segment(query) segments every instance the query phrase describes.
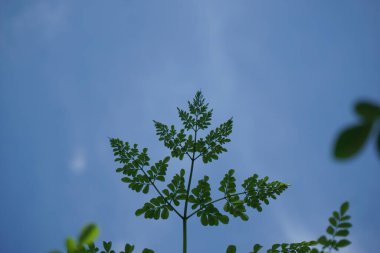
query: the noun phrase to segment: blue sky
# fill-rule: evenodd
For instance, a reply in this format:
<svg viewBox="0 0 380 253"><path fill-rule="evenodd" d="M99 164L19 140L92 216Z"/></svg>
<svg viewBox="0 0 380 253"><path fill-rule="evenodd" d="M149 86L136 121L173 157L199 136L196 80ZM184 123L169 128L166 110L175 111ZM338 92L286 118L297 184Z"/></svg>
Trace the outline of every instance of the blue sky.
<svg viewBox="0 0 380 253"><path fill-rule="evenodd" d="M50 0L18 1L0 0L0 167L0 251L5 252L44 252L56 248L63 248L63 240L68 235L76 235L81 226L89 222L97 222L101 228L100 240L112 240L118 250L126 242L134 243L138 251L147 246L159 252L179 252L181 245L181 224L173 214L167 222L146 220L134 217L134 211L150 198L131 192L114 171L116 167L107 137L117 137L149 148L152 160L159 160L168 153L155 136L152 119L177 125L176 106L184 107L200 88L214 111L214 127L230 117L234 116L234 129L227 152L213 165L196 164L195 179L208 173L215 188L229 169L234 168L239 182L255 173L292 184L291 188L260 213L249 210L250 222L231 219L230 225L206 228L194 220L189 225L189 252L223 252L228 244L235 243L242 252L248 252L255 242L268 246L277 242L291 242L314 239L324 232L329 214L345 200L350 200L354 226L351 234L352 246L341 251L345 253L375 252L379 248L380 220L378 215L380 186L380 159L375 155L374 143L370 142L358 157L348 162L337 162L332 159L331 149L336 133L344 126L358 121L351 108L358 99L380 100L380 3L376 1L258 1L206 1L100 0L62 1ZM170 176L181 166L187 168L189 164L172 161L169 172Z"/></svg>

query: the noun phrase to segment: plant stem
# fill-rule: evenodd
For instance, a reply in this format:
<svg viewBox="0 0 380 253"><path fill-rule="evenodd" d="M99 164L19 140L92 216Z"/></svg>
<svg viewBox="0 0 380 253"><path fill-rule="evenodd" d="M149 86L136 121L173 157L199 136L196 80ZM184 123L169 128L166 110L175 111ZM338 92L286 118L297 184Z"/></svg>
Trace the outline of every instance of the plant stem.
<svg viewBox="0 0 380 253"><path fill-rule="evenodd" d="M190 192L191 184L193 173L195 158L196 147L197 137L197 129L195 129L194 132L194 145L191 160L191 164L190 173L189 177L188 182L186 197L184 209L184 213L182 218L183 220L183 253L186 253L187 251L187 213L189 196Z"/></svg>
<svg viewBox="0 0 380 253"><path fill-rule="evenodd" d="M183 253L186 253L187 251L187 219L185 219L187 218L183 219Z"/></svg>

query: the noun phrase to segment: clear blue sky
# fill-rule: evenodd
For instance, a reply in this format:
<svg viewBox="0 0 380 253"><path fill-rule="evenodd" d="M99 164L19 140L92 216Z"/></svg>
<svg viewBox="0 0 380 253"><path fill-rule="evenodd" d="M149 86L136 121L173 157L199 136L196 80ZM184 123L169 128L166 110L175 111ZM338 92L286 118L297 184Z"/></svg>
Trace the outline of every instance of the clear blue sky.
<svg viewBox="0 0 380 253"><path fill-rule="evenodd" d="M241 0L237 1L71 0L64 1L48 0L20 1L0 0L0 204L0 251L9 253L28 252L44 252L56 248L63 248L63 240L68 235L76 235L81 226L89 222L97 222L102 230L100 240L112 240L118 250L126 242L134 243L139 253L143 247L154 248L158 253L179 252L181 245L181 226L175 215L167 222L158 222L134 217L134 211L150 198L132 192L120 180L107 137L117 137L149 148L153 160L161 159L167 152L155 136L152 119L168 123L177 123L176 106L184 107L200 88L214 111L214 126L233 116L235 124L228 152L212 165L197 164L196 178L209 174L215 187L228 169L235 168L239 182L254 173L292 184L291 188L260 213L249 210L250 222L234 220L227 226L205 228L193 220L189 227L189 252L223 252L228 244L235 243L242 252L248 252L255 242L268 246L276 242L291 242L314 239L324 232L329 214L345 200L350 200L354 226L350 235L353 244L342 253L376 252L379 248L380 220L379 216L380 162L371 141L358 157L345 163L333 161L331 147L336 134L342 127L357 121L352 109L354 102L362 98L380 101L380 2L373 0L349 1L295 1ZM172 162L169 174L173 174L180 165L187 168L189 164Z"/></svg>

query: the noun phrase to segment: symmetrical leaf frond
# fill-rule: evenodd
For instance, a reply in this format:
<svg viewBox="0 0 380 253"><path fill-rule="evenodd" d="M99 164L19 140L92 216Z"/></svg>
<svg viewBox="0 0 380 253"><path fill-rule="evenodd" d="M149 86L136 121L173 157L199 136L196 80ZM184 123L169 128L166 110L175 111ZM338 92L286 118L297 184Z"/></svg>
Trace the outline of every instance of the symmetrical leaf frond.
<svg viewBox="0 0 380 253"><path fill-rule="evenodd" d="M152 166L150 168L146 173L147 173L151 181L153 181L153 182L157 180L163 182L165 181L166 172L168 167L168 162L170 161L170 157L168 156L161 160L159 161Z"/></svg>
<svg viewBox="0 0 380 253"><path fill-rule="evenodd" d="M181 169L180 174L175 174L171 182L171 183L168 184L168 188L162 191L169 201L169 203L174 203L175 206L179 206L181 200L185 200L186 198L185 178L184 177L185 173L185 169Z"/></svg>
<svg viewBox="0 0 380 253"><path fill-rule="evenodd" d="M201 224L205 226L218 226L220 222L224 224L228 224L229 220L228 216L222 214L213 204L209 204L204 208L197 212L197 216L200 217Z"/></svg>
<svg viewBox="0 0 380 253"><path fill-rule="evenodd" d="M215 129L210 131L208 135L204 138L199 139L197 146L197 151L201 153L203 162L207 163L218 159L220 154L228 150L222 146L227 143L231 141L228 137L232 132L233 122L232 118L225 122Z"/></svg>
<svg viewBox="0 0 380 253"><path fill-rule="evenodd" d="M337 251L341 248L349 245L352 243L345 238L349 235L349 229L353 225L349 222L352 217L346 214L349 208L349 203L345 201L341 206L339 211L334 211L332 216L329 219L329 225L326 230L327 234L320 237L318 241L323 247L321 252L330 251L333 249Z"/></svg>
<svg viewBox="0 0 380 253"><path fill-rule="evenodd" d="M138 149L138 145L136 144L135 144L131 147L128 142L124 142L119 139L115 138L111 138L110 141L111 146L113 150L115 158L115 161L120 163L123 164L130 164L130 169L137 169L141 166L149 166L149 161L150 159L147 154L147 150L145 147L141 153ZM118 172L123 171L122 169L118 169Z"/></svg>
<svg viewBox="0 0 380 253"><path fill-rule="evenodd" d="M192 102L188 101L188 107L189 111L187 111L177 108L178 114L186 130L190 130L191 129L195 131L207 129L211 123L212 115L212 109L208 111L208 103L205 103L205 99L199 90L194 97Z"/></svg>
<svg viewBox="0 0 380 253"><path fill-rule="evenodd" d="M149 162L150 158L147 154L147 149L145 148L140 152L136 143L131 147L128 142L124 142L118 139L109 139L114 152L115 160L124 165L123 167L117 168L116 171L125 175L121 180L126 183L129 184L129 188L137 192L143 191L143 193L149 193L149 186L151 183L149 175L145 173L143 169L145 166L149 166ZM162 171L159 172L162 173Z"/></svg>
<svg viewBox="0 0 380 253"><path fill-rule="evenodd" d="M235 194L236 192L236 183L235 185L236 178L232 175L234 174L234 170L229 170L226 174L223 179L220 183L219 191L220 191L225 194L224 195L226 200L226 202L223 208L225 212L229 213L235 217L239 217L244 221L248 220L248 217L245 212L246 212L246 207L245 209L244 201L240 199L239 194Z"/></svg>
<svg viewBox="0 0 380 253"><path fill-rule="evenodd" d="M146 194L148 193L151 185L153 185L156 180L164 182L170 157L166 157L153 165L147 170L143 169L151 164L149 162L150 158L147 154L147 149L145 148L140 152L136 143L131 147L128 142L124 142L118 139L110 139L111 144L115 156L115 160L124 165L116 170L116 171L126 176L121 179L123 182L128 184L131 189L137 192L141 191Z"/></svg>
<svg viewBox="0 0 380 253"><path fill-rule="evenodd" d="M185 154L189 154L187 153L192 151L191 150L193 146L193 138L191 134L186 136L184 128L177 132L173 124L170 128L168 126L157 121L154 121L155 126L156 130L156 134L159 136L159 140L164 142L165 147L169 148L171 151L171 156L178 158L182 160Z"/></svg>
<svg viewBox="0 0 380 253"><path fill-rule="evenodd" d="M172 203L176 206L180 206L180 201L186 199L185 178L184 180L185 170L181 168L180 174L175 174L173 178L169 184L168 183L168 188L162 191L162 195L155 198L152 198L149 202L145 203L143 207L135 211L136 216L140 216L140 215L144 214L144 218L149 219L160 219L158 218L167 219L169 216L169 212L174 211Z"/></svg>
<svg viewBox="0 0 380 253"><path fill-rule="evenodd" d="M255 209L260 212L262 211L262 203L269 204L269 198L276 199L276 195L279 195L287 189L289 185L278 181L271 182L267 182L269 178L265 177L261 179L258 179L258 175L254 174L254 175L245 180L242 186L244 189L246 194L244 200L247 205Z"/></svg>
<svg viewBox="0 0 380 253"><path fill-rule="evenodd" d="M198 217L200 217L201 224L205 226L211 225L209 226L215 226L219 225L219 222L226 224L230 221L227 216L220 213L220 211L210 202L212 201L210 184L208 182L209 179L208 176L204 176L204 178L198 181L198 185L192 189L192 193L189 197L189 202L192 203L191 209L199 209L196 213Z"/></svg>
<svg viewBox="0 0 380 253"><path fill-rule="evenodd" d="M157 220L161 218L166 220L169 216L169 211L170 211L174 210L169 206L165 200L165 198L161 196L159 196L155 198L152 198L149 202L145 203L143 207L137 210L136 209L135 215L138 216L144 214L144 218L149 219L155 219Z"/></svg>
<svg viewBox="0 0 380 253"><path fill-rule="evenodd" d="M198 181L198 185L190 191L193 193L189 196L189 202L194 204L190 207L193 209L201 208L206 204L212 201L211 194L211 188L209 183L208 182L209 178L208 176L204 176L204 178Z"/></svg>

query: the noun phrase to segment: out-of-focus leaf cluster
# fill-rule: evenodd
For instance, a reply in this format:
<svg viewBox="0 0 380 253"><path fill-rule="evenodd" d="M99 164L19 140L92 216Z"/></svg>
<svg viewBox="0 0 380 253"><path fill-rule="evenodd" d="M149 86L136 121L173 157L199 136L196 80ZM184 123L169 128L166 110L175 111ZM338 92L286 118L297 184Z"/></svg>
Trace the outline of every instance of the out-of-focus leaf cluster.
<svg viewBox="0 0 380 253"><path fill-rule="evenodd" d="M97 238L100 232L98 226L94 224L88 224L82 228L82 230L77 240L69 236L66 240L66 252L69 253L116 253L112 248L112 243L110 240L109 242L103 241L102 245L104 249L100 251L98 247L95 246L94 242ZM118 253L133 253L134 246L127 243L123 250ZM150 249L145 248L141 253L154 253L154 251ZM54 250L49 253L62 253L58 250Z"/></svg>
<svg viewBox="0 0 380 253"><path fill-rule="evenodd" d="M335 158L340 159L345 159L350 158L356 155L363 147L367 141L371 133L374 133L376 140L376 146L377 152L380 158L380 105L372 102L366 101L360 101L355 106L355 112L359 117L360 121L354 125L347 127L340 132L337 137L334 148L334 154Z"/></svg>

